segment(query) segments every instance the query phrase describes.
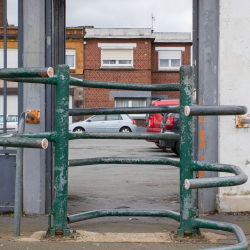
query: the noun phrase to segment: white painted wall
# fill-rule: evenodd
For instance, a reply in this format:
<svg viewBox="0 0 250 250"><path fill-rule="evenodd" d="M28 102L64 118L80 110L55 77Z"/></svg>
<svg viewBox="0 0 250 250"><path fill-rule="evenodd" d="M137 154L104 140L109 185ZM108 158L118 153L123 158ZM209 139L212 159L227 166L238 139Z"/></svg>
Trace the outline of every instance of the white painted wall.
<svg viewBox="0 0 250 250"><path fill-rule="evenodd" d="M250 4L250 0L220 0L220 31L219 44L220 48L219 57L219 105L243 105L248 107L248 115L250 112L250 26L250 20L249 16ZM231 164L238 166L250 177L250 128L236 128L235 123L235 116L219 116L219 162ZM218 209L225 212L250 210L250 179L247 183L240 186L220 188L217 200ZM221 174L222 177L227 174Z"/></svg>

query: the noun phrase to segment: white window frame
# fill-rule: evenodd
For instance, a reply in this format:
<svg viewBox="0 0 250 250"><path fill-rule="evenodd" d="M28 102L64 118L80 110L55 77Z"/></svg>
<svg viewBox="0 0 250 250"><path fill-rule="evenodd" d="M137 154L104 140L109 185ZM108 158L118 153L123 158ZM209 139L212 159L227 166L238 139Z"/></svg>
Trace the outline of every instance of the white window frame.
<svg viewBox="0 0 250 250"><path fill-rule="evenodd" d="M76 53L75 49L66 49L66 55L73 55L74 57L74 67L70 67L70 69L76 69ZM66 61L66 58L65 59Z"/></svg>
<svg viewBox="0 0 250 250"><path fill-rule="evenodd" d="M158 51L158 70L161 71L161 70L166 71L179 71L180 69L180 67L172 67L171 64L171 59L169 58L165 58L170 60L170 64L169 67L161 67L160 64L160 56L161 52L165 52L170 51L178 53L180 53L180 65L182 65L182 51L185 51L185 47L156 47L155 50Z"/></svg>
<svg viewBox="0 0 250 250"><path fill-rule="evenodd" d="M7 68L18 68L18 49L14 48L7 48ZM0 68L3 68L4 63L3 60L4 54L4 50L2 47L0 50L0 56L1 54L0 58L1 62L0 64ZM12 55L9 53L14 52L15 52L14 56L12 53Z"/></svg>
<svg viewBox="0 0 250 250"><path fill-rule="evenodd" d="M117 101L120 100L128 101L129 103L128 107L134 107L132 105L132 101L143 100L144 100L145 104L144 108L145 106L146 108L146 99L144 98L130 98L132 99L126 98L115 98L115 107L117 107Z"/></svg>
<svg viewBox="0 0 250 250"><path fill-rule="evenodd" d="M104 68L129 68L133 67L134 57L133 49L137 47L137 44L135 43L98 43L98 47L101 48L101 67ZM103 61L102 50L132 50L132 53L131 64L119 64L119 60L122 60L124 59L115 59L116 58L104 59L107 60L116 60L116 63L114 64L104 64ZM124 60L128 60L129 59L125 59Z"/></svg>

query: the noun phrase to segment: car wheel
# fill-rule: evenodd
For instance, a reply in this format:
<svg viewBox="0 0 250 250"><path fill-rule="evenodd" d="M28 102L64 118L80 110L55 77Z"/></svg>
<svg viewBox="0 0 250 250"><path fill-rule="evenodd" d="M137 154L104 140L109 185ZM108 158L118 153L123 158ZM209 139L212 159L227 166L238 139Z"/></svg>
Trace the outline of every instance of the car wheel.
<svg viewBox="0 0 250 250"><path fill-rule="evenodd" d="M176 142L175 146L176 154L179 155L180 153L180 146L179 142Z"/></svg>
<svg viewBox="0 0 250 250"><path fill-rule="evenodd" d="M176 142L175 147L173 148L171 148L174 153L178 155L179 155L180 151L180 147L179 142Z"/></svg>
<svg viewBox="0 0 250 250"><path fill-rule="evenodd" d="M81 127L77 127L72 131L75 132L84 132L85 130Z"/></svg>
<svg viewBox="0 0 250 250"><path fill-rule="evenodd" d="M128 127L124 127L120 129L120 132L132 132L130 128Z"/></svg>
<svg viewBox="0 0 250 250"><path fill-rule="evenodd" d="M171 148L172 152L178 155L177 150L176 152L176 148Z"/></svg>

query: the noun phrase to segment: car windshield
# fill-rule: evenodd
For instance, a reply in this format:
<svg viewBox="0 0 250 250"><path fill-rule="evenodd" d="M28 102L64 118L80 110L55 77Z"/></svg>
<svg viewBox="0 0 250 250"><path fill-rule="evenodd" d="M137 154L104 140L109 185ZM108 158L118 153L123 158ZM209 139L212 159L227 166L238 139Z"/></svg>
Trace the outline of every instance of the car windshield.
<svg viewBox="0 0 250 250"><path fill-rule="evenodd" d="M18 122L18 116L16 115L8 115L7 122Z"/></svg>

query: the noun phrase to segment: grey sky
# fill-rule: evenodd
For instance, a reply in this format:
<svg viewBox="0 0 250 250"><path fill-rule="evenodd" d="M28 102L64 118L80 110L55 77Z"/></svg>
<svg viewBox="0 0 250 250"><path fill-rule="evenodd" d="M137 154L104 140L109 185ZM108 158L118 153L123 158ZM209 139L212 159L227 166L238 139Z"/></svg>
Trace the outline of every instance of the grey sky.
<svg viewBox="0 0 250 250"><path fill-rule="evenodd" d="M151 20L151 13L153 13L155 19L154 26L154 32L192 32L192 0L115 0L67 0L67 17L66 22L67 26L93 26L97 28L151 28L152 23ZM8 0L8 18L9 24L13 24L17 25L17 0Z"/></svg>

